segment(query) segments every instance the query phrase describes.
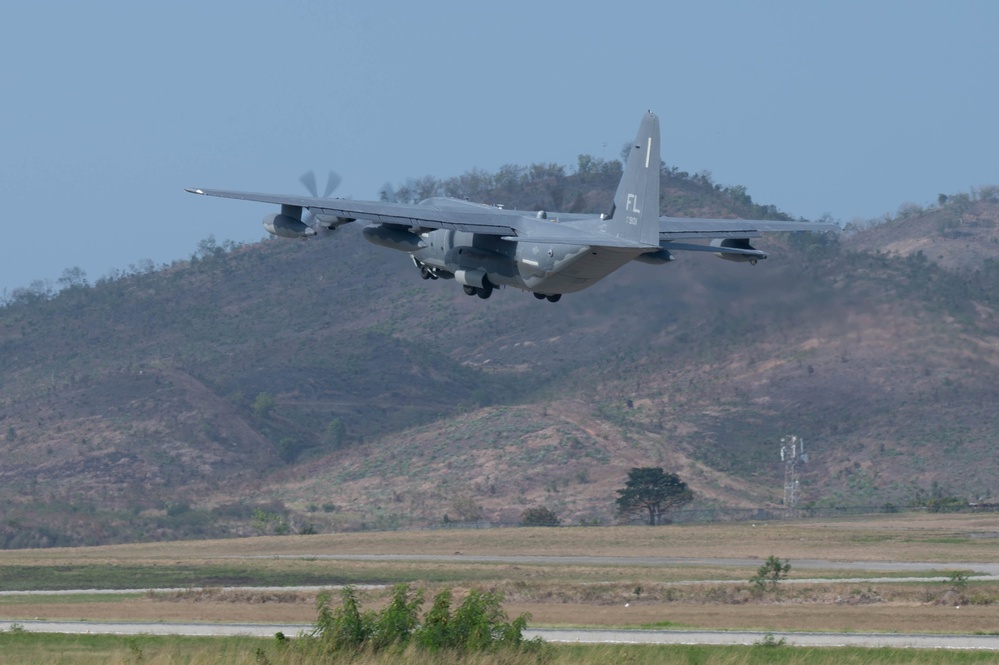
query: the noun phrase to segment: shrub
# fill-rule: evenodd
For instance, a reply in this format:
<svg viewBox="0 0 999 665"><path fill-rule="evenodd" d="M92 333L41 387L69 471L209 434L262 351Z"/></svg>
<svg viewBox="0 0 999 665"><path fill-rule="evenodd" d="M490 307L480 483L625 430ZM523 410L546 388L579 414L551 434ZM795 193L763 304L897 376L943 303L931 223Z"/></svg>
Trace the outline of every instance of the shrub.
<svg viewBox="0 0 999 665"><path fill-rule="evenodd" d="M525 510L521 516L521 524L525 526L559 526L562 520L551 510L545 507L537 507Z"/></svg>
<svg viewBox="0 0 999 665"><path fill-rule="evenodd" d="M521 635L530 616L523 614L509 622L501 607L501 596L492 592L470 591L456 611L451 612L452 592L446 588L435 596L430 610L419 621L419 611L423 601L423 592L412 592L407 584L394 586L390 603L380 612L362 612L354 587L345 587L341 593L341 607L331 608L331 594L323 591L317 599L318 617L305 648L316 647L323 653L355 653L367 650L378 651L390 648L405 648L408 644L427 651L479 652L511 649L539 650L542 644L540 639L525 641Z"/></svg>
<svg viewBox="0 0 999 665"><path fill-rule="evenodd" d="M790 571L791 567L789 560L782 561L777 557L771 554L764 564L758 569L757 574L749 579L750 583L754 584L757 590L763 592L769 584L770 590L776 590L779 582L787 577Z"/></svg>
<svg viewBox="0 0 999 665"><path fill-rule="evenodd" d="M782 637L778 639L771 633L766 633L762 639L753 643L756 647L774 648L784 646L786 643L786 638Z"/></svg>
<svg viewBox="0 0 999 665"><path fill-rule="evenodd" d="M949 581L954 591L960 593L966 592L969 582L969 575L967 571L952 571L949 576Z"/></svg>
<svg viewBox="0 0 999 665"><path fill-rule="evenodd" d="M335 609L331 608L332 595L328 592L322 592L317 597L317 608L319 613L311 635L320 641L324 650L329 652L361 648L373 632L374 617L369 613L362 616L354 587L348 585L341 591L342 605Z"/></svg>
<svg viewBox="0 0 999 665"><path fill-rule="evenodd" d="M407 584L397 584L393 590L392 599L387 607L376 616L371 637L372 648L379 649L398 644L402 645L407 643L419 624L419 610L423 602L423 595L422 590L411 594Z"/></svg>

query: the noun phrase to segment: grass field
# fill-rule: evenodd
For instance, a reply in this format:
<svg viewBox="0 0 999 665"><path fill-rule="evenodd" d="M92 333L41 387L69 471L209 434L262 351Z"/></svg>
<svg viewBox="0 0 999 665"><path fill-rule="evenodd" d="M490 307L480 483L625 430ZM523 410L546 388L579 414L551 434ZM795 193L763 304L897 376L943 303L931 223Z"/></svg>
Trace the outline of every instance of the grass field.
<svg viewBox="0 0 999 665"><path fill-rule="evenodd" d="M495 555L553 555L765 558L771 554L793 559L804 558L938 562L950 566L965 561L999 561L999 515L932 515L920 513L824 520L641 527L579 527L555 528L455 529L350 533L303 536L278 536L210 541L191 541L84 548L0 551L0 565L37 565L74 563L125 564L145 561L181 565L194 561L214 561L231 557L338 554L438 554Z"/></svg>
<svg viewBox="0 0 999 665"><path fill-rule="evenodd" d="M954 665L995 663L995 653L959 651L829 648L824 649L771 646L725 647L623 645L556 645L546 650L543 655L474 654L460 658L452 654L428 654L424 652L389 652L325 661L304 655L288 644L278 645L273 639L245 638L124 637L120 636L19 634L0 634L0 650L5 665L62 665L131 665L139 663L151 665L301 665L322 662L347 662L357 665L394 664L447 665L458 662L473 665L512 665L546 663L553 665L604 665L608 663L664 665L677 663L707 665Z"/></svg>
<svg viewBox="0 0 999 665"><path fill-rule="evenodd" d="M695 628L776 631L872 631L893 632L994 633L999 631L999 586L991 582L985 590L968 589L967 593L979 593L987 600L958 607L944 600L952 590L938 582L932 585L869 585L818 584L782 591L779 596L767 595L757 599L749 594L747 585L739 587L706 586L668 601L653 587L637 599L625 586L601 590L555 585L539 598L525 599L516 588L508 585L489 586L508 597L503 607L512 617L528 611L532 616L531 626L572 627ZM306 624L315 619L315 593L231 592L210 589L203 592L185 592L114 597L110 599L93 598L87 602L68 596L0 599L0 618L7 620L69 620L239 622ZM380 607L387 596L387 591L363 591L359 594L367 607ZM441 585L428 585L431 596Z"/></svg>
<svg viewBox="0 0 999 665"><path fill-rule="evenodd" d="M845 577L885 577L877 564L860 571L795 569L795 559L931 562L940 576L968 569L967 562L999 563L999 516L913 514L837 520L745 524L644 527L417 531L252 538L226 541L155 543L107 547L0 552L0 587L5 590L175 587L189 590L164 593L30 596L0 595L0 620L37 619L305 623L315 620L315 590L222 590L222 586L267 586L411 583L432 593L445 586L495 590L504 594L507 614L532 613L531 626L600 626L721 629L986 633L999 632L999 583L961 576L947 581L841 581ZM525 564L461 561L465 555L533 555L561 556L744 558L747 565L632 565L618 561L607 565ZM776 589L761 592L747 581L770 554L791 560L791 576ZM347 561L319 557L341 554L457 554L455 562ZM384 588L360 591L365 607L379 607L388 593ZM815 661L694 660L690 662L811 662ZM855 662L959 662L925 660L867 660Z"/></svg>

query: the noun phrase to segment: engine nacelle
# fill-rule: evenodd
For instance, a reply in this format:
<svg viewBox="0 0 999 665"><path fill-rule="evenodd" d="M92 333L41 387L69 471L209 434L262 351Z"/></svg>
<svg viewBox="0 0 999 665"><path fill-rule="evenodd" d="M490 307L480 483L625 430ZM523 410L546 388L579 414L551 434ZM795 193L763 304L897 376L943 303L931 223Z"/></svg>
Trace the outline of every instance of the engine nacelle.
<svg viewBox="0 0 999 665"><path fill-rule="evenodd" d="M421 238L408 230L386 225L371 225L363 228L362 233L365 239L374 244L396 250L408 252L414 252L427 246Z"/></svg>
<svg viewBox="0 0 999 665"><path fill-rule="evenodd" d="M298 219L284 214L276 213L263 218L263 226L266 231L272 235L287 238L305 238L316 234L315 230Z"/></svg>
<svg viewBox="0 0 999 665"><path fill-rule="evenodd" d="M729 251L722 251L715 253L715 256L722 259L735 262L748 262L755 264L758 260L767 259L767 254L751 246L748 239L742 238L728 238L724 239L715 239L711 241L710 246L721 249L726 249Z"/></svg>
<svg viewBox="0 0 999 665"><path fill-rule="evenodd" d="M329 230L335 230L339 227L355 221L353 218L349 218L316 214L315 216L319 224Z"/></svg>

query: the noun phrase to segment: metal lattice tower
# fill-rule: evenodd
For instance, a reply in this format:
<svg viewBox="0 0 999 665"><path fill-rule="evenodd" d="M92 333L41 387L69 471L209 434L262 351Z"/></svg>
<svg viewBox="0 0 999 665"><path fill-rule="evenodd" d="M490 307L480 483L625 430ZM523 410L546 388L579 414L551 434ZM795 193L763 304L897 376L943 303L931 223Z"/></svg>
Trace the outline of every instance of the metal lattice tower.
<svg viewBox="0 0 999 665"><path fill-rule="evenodd" d="M781 438L780 456L785 468L783 502L786 507L795 508L800 497L798 474L798 466L802 463L807 462L807 456L804 452L803 440L795 435L789 435Z"/></svg>

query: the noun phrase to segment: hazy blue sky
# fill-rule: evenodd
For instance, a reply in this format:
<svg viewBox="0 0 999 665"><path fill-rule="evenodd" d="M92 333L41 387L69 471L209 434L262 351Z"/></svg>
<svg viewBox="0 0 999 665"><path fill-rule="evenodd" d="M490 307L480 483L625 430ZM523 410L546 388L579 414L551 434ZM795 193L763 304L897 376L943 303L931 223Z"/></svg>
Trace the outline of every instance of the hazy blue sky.
<svg viewBox="0 0 999 665"><path fill-rule="evenodd" d="M147 258L159 263L189 256L203 237L252 241L265 235L259 220L271 211L267 205L208 199L183 193L185 185L300 194L299 174L335 168L344 178L337 195L371 200L384 183L425 175L448 177L475 167L493 170L506 163L555 162L573 166L580 152L615 158L648 108L661 116L663 160L690 172L709 170L720 184L746 186L753 199L811 219L827 213L842 221L880 216L906 202L924 203L983 184L999 184L999 1L745 1L568 3L510 0L495 3L334 1L6 2L0 14L0 156L3 233L0 237L0 291L59 276L66 267L81 266L92 279Z"/></svg>

